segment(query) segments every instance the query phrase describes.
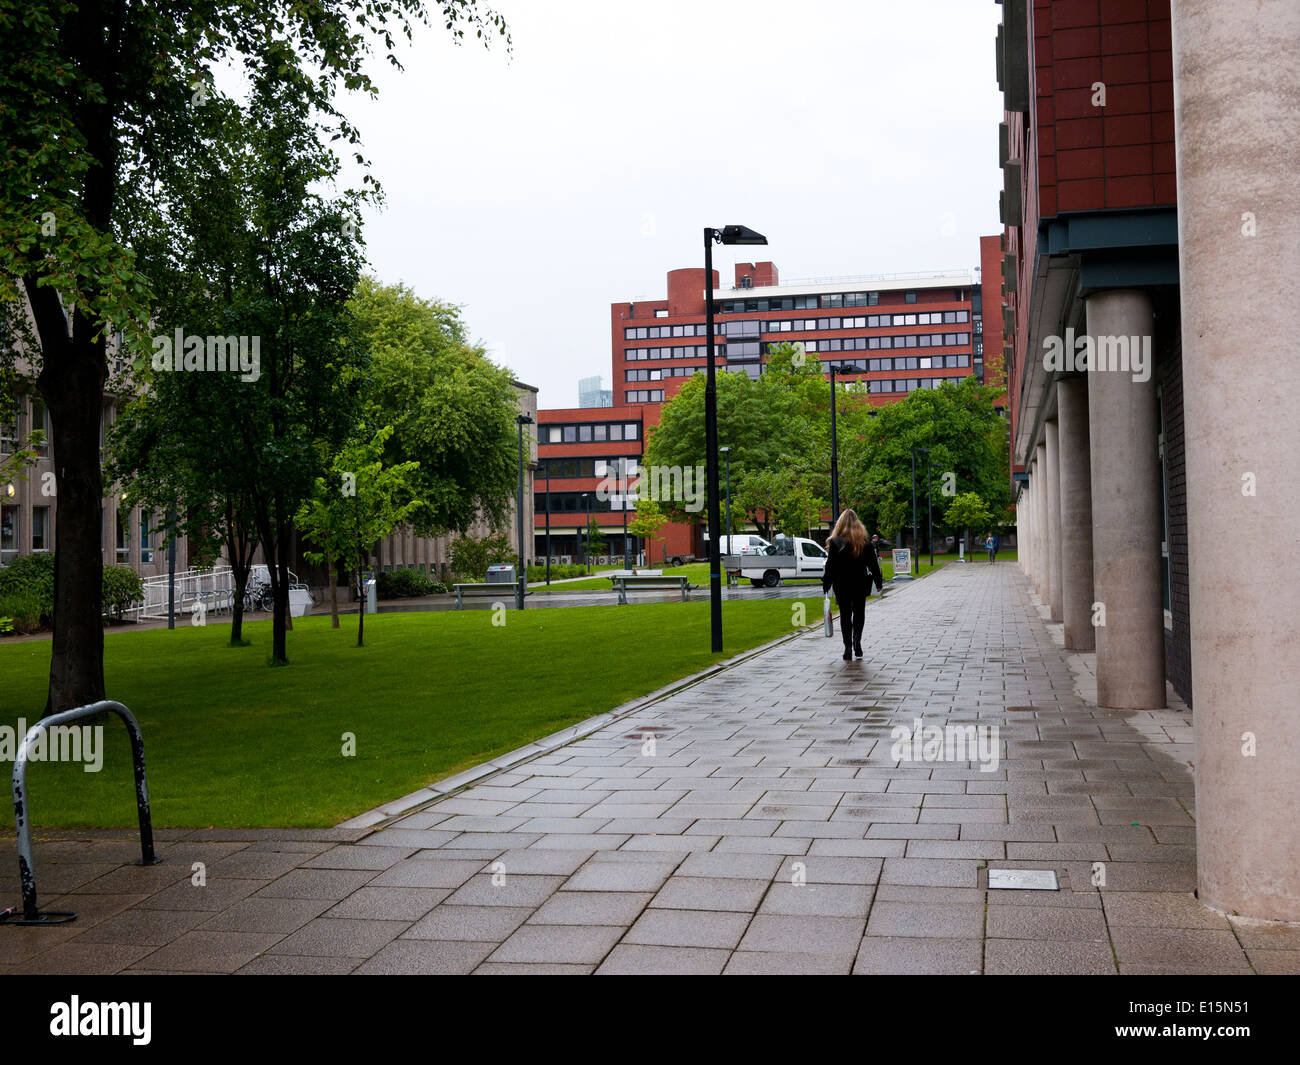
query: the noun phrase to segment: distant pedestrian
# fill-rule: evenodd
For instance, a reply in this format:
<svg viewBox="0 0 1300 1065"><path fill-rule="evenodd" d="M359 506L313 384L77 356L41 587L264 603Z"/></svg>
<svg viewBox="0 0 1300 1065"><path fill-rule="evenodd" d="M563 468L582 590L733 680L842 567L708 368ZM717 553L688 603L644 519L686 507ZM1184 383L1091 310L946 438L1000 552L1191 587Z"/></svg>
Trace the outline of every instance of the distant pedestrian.
<svg viewBox="0 0 1300 1065"><path fill-rule="evenodd" d="M996 536L991 533L986 537L985 546L988 553L989 565L994 564L998 545L998 540Z"/></svg>
<svg viewBox="0 0 1300 1065"><path fill-rule="evenodd" d="M871 545L877 556L879 558L884 545L878 533L871 536Z"/></svg>
<svg viewBox="0 0 1300 1065"><path fill-rule="evenodd" d="M844 646L843 659L850 660L855 653L858 658L863 657L861 639L865 621L865 604L873 583L883 591L883 581L875 548L869 544L865 529L853 509L846 509L840 516L826 545L828 555L822 579L823 592L828 592L833 587L840 612L841 630Z"/></svg>

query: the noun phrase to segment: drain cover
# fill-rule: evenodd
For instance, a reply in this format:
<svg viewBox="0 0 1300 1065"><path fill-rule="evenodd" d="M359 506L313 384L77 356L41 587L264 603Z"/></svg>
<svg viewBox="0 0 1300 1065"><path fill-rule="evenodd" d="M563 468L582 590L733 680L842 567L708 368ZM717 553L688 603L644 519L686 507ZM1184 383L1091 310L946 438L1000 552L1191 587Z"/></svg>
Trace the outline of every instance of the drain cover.
<svg viewBox="0 0 1300 1065"><path fill-rule="evenodd" d="M990 869L988 876L988 889L1048 890L1053 891L1060 889L1055 871L1047 870Z"/></svg>

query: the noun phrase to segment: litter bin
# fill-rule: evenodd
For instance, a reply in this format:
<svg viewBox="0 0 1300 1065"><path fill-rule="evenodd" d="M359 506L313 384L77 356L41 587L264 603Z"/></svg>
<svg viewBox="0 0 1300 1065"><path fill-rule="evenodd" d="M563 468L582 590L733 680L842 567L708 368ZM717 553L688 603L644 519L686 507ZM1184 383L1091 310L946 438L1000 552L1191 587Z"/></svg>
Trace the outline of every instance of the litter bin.
<svg viewBox="0 0 1300 1065"><path fill-rule="evenodd" d="M488 567L486 575L486 583L491 584L497 583L505 585L513 585L516 581L516 566L512 563L507 564L495 564Z"/></svg>
<svg viewBox="0 0 1300 1065"><path fill-rule="evenodd" d="M377 583L375 579L367 579L365 582L365 600L364 609L366 613L373 614L377 614L377 596L376 585Z"/></svg>

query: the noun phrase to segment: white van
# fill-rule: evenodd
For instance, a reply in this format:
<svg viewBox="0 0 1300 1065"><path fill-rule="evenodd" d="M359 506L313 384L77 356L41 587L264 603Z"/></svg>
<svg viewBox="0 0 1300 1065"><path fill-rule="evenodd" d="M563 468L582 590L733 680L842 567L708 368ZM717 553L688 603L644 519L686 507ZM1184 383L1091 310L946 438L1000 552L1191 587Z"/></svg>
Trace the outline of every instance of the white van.
<svg viewBox="0 0 1300 1065"><path fill-rule="evenodd" d="M735 534L729 537L725 536L720 537L720 556L764 554L770 546L770 542L757 535L751 534Z"/></svg>
<svg viewBox="0 0 1300 1065"><path fill-rule="evenodd" d="M771 553L724 556L723 566L726 572L738 578L749 579L754 586L776 587L787 579L818 579L822 577L827 559L826 551L814 541L800 537L782 537Z"/></svg>

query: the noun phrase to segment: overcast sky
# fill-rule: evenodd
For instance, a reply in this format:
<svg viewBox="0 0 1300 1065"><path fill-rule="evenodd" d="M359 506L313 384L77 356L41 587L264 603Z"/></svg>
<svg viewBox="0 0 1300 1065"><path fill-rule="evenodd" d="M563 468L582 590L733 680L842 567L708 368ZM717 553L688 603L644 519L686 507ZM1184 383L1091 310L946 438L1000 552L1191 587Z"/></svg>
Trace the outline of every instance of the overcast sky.
<svg viewBox="0 0 1300 1065"><path fill-rule="evenodd" d="M610 302L664 297L667 270L702 265L702 227L741 223L766 234L770 248L715 248L715 266L729 286L734 262L771 258L785 279L977 267L979 235L999 232L997 137L1002 105L995 81L994 42L1001 9L991 0L882 0L567 2L497 0L513 34L513 57L502 46L452 45L441 25L418 33L415 46L401 49L404 73L372 64L382 87L377 101L356 97L345 103L388 199L384 210L368 216L365 233L372 271L386 282L404 281L422 295L462 304L469 331L520 379L541 388L541 407L577 406L577 378L600 374L610 388Z"/></svg>

